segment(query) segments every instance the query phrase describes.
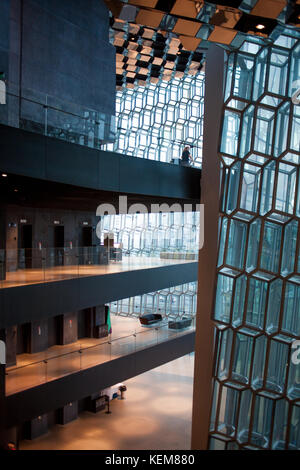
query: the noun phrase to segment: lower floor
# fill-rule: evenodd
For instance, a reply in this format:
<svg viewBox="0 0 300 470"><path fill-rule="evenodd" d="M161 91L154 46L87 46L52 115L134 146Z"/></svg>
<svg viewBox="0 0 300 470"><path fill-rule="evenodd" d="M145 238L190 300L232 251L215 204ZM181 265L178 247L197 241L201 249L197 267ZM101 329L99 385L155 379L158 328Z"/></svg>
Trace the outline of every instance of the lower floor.
<svg viewBox="0 0 300 470"><path fill-rule="evenodd" d="M48 433L34 440L21 442L20 449L25 450L149 450L157 449L164 450L190 450L192 406L194 355L190 354L126 381L127 390L125 396L125 400L115 399L111 402L111 415L101 411L96 414L86 411L80 414L76 420L66 425L56 425L50 429Z"/></svg>

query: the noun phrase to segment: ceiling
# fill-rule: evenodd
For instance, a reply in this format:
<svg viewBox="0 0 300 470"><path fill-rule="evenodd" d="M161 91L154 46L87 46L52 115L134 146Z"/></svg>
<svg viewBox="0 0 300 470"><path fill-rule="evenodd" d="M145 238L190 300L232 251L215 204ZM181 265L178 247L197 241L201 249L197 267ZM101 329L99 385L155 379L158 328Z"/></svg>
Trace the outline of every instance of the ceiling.
<svg viewBox="0 0 300 470"><path fill-rule="evenodd" d="M234 0L214 2L209 2L202 0L104 0L111 12L111 20L110 39L116 48L117 58L116 64L117 90L124 86L132 88L136 85L144 85L149 82L156 83L161 79L166 80L176 77L180 78L185 74L195 75L204 68L205 58L205 52L210 42L221 44L228 49L239 47L249 34L261 41L273 40L280 25L300 26L300 0Z"/></svg>

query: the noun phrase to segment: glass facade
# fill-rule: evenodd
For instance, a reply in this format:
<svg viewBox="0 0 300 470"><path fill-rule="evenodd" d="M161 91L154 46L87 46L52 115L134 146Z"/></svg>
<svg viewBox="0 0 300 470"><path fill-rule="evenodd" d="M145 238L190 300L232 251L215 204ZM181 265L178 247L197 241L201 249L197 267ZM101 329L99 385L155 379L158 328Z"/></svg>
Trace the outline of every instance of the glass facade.
<svg viewBox="0 0 300 470"><path fill-rule="evenodd" d="M216 326L216 355L214 371L214 388L210 430L210 449L300 449L300 366L292 362L293 344L300 336L300 274L299 270L300 248L299 244L300 170L300 106L293 103L292 97L299 85L296 81L300 76L300 32L286 28L272 45L259 44L257 40L248 38L239 51L232 52L228 55L223 124L219 152L222 175L220 229L215 308L212 315Z"/></svg>
<svg viewBox="0 0 300 470"><path fill-rule="evenodd" d="M184 146L190 144L192 157L194 161L193 166L201 167L202 155L203 135L204 95L204 73L200 72L194 76L185 76L181 79L175 78L169 81L161 81L157 84L132 88L125 88L117 93L116 102L116 126L117 130L115 143L102 146L103 149L138 157L167 162L180 157Z"/></svg>
<svg viewBox="0 0 300 470"><path fill-rule="evenodd" d="M102 238L113 233L115 242L121 244L124 256L154 257L158 256L162 259L174 259L190 261L196 260L200 229L200 212L195 212L175 213L162 213L111 215L104 216L102 228ZM115 314L123 316L138 317L147 313L160 313L164 319L174 319L184 317L194 317L196 313L197 295L197 283L193 282L138 296L119 300L110 304L111 312Z"/></svg>
<svg viewBox="0 0 300 470"><path fill-rule="evenodd" d="M195 258L199 244L200 224L200 212L161 212L159 213L135 214L107 215L103 217L101 225L101 237L102 241L108 234L113 234L115 242L122 245L124 255L133 256L159 256L161 257L173 255L174 258L180 258L181 254L186 259L191 259Z"/></svg>
<svg viewBox="0 0 300 470"><path fill-rule="evenodd" d="M143 295L120 300L111 303L110 306L111 312L118 315L129 317L139 317L142 315L151 313L155 314L158 313L162 315L163 319L178 319L183 317L194 318L196 313L197 295L197 283L193 282L165 289L151 293L143 294Z"/></svg>

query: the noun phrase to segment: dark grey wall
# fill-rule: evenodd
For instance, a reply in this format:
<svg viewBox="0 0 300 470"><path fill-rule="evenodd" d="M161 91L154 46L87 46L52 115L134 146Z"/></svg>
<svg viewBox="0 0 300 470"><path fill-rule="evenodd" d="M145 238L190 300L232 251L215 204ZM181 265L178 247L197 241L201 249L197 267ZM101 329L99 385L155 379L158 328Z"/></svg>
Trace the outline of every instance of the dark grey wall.
<svg viewBox="0 0 300 470"><path fill-rule="evenodd" d="M10 0L1 0L0 5L0 72L8 72L8 60L9 38L9 20Z"/></svg>
<svg viewBox="0 0 300 470"><path fill-rule="evenodd" d="M109 42L109 14L103 0L0 0L0 71L4 71L9 84L8 93L25 98L21 104L17 97L10 96L7 100L7 106L0 109L0 121L16 127L26 127L26 122L43 127L45 123L45 110L43 106L46 102L52 107L79 114L79 106L110 115L115 115L115 49ZM48 124L61 129L67 119L73 130L78 120L60 112L50 110L47 117ZM29 103L28 99L42 104Z"/></svg>
<svg viewBox="0 0 300 470"><path fill-rule="evenodd" d="M10 8L10 0L1 0L0 3L0 74L4 73L5 81L8 77L9 59L9 36L10 26L9 22ZM7 122L8 116L8 107L0 104L0 122Z"/></svg>
<svg viewBox="0 0 300 470"><path fill-rule="evenodd" d="M6 249L16 249L20 248L20 230L22 226L19 220L25 219L27 224L32 225L33 232L32 243L32 248L37 249L40 241L43 248L50 248L54 247L54 230L55 226L54 221L59 221L60 225L64 226L64 232L65 246L69 247L72 241L73 247L80 246L81 235L82 235L83 222L87 222L89 227L94 227L92 244L99 245L99 240L96 235L96 226L99 219L94 212L69 211L54 209L41 209L16 206L6 206L6 213L5 223L6 231ZM10 227L8 226L15 223L16 227ZM15 270L9 269L9 265L7 270Z"/></svg>
<svg viewBox="0 0 300 470"><path fill-rule="evenodd" d="M115 114L115 49L109 42L109 11L102 0L23 0L22 5L22 58L22 90L29 89L44 93L109 114Z"/></svg>
<svg viewBox="0 0 300 470"><path fill-rule="evenodd" d="M132 157L116 153L97 150L29 132L2 125L0 125L0 171L83 187L108 191L139 194L180 199L193 199L198 203L200 196L200 181L201 173L199 169L184 167L177 165Z"/></svg>

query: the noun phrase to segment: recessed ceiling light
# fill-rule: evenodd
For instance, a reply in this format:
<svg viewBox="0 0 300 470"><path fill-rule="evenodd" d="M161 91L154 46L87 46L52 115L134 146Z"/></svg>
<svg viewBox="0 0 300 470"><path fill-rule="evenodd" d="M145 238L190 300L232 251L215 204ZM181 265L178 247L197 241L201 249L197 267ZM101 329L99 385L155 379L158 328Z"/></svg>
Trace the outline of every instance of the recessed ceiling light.
<svg viewBox="0 0 300 470"><path fill-rule="evenodd" d="M9 175L6 174L4 173L3 172L1 176L5 178Z"/></svg>
<svg viewBox="0 0 300 470"><path fill-rule="evenodd" d="M265 25L261 24L257 24L259 25L256 25L256 29L261 30L265 29Z"/></svg>

